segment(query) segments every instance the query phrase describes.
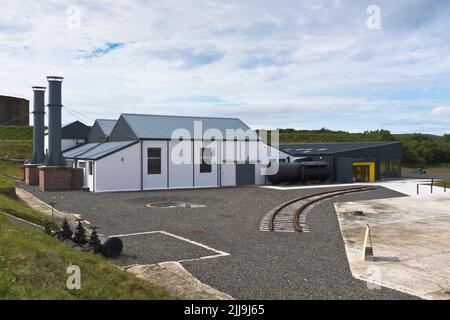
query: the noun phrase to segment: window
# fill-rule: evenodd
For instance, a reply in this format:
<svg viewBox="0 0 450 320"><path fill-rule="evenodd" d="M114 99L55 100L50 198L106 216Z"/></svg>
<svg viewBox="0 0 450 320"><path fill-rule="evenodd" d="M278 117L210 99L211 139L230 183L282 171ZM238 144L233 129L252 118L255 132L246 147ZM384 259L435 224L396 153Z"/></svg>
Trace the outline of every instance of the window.
<svg viewBox="0 0 450 320"><path fill-rule="evenodd" d="M89 161L88 163L89 175L93 175L93 161Z"/></svg>
<svg viewBox="0 0 450 320"><path fill-rule="evenodd" d="M400 176L401 168L401 160L399 159L382 159L380 162L380 174L385 177L395 177Z"/></svg>
<svg viewBox="0 0 450 320"><path fill-rule="evenodd" d="M212 149L210 148L201 148L201 156L200 173L211 173L212 171L212 167L211 163L212 161Z"/></svg>
<svg viewBox="0 0 450 320"><path fill-rule="evenodd" d="M147 151L147 158L148 156L147 163L147 170L149 175L152 174L161 174L161 148L148 148Z"/></svg>

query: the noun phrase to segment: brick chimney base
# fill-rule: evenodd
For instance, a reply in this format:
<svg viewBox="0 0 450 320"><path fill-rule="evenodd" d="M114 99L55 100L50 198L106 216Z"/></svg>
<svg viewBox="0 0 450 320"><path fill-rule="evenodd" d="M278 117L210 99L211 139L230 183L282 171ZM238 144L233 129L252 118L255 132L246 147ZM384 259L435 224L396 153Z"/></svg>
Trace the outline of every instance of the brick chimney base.
<svg viewBox="0 0 450 320"><path fill-rule="evenodd" d="M72 186L72 168L68 167L58 166L41 166L38 168L39 172L39 187L40 191L67 191L71 190Z"/></svg>
<svg viewBox="0 0 450 320"><path fill-rule="evenodd" d="M24 167L25 177L24 179L26 184L29 185L39 185L39 175L38 166L41 166L38 164L25 164Z"/></svg>

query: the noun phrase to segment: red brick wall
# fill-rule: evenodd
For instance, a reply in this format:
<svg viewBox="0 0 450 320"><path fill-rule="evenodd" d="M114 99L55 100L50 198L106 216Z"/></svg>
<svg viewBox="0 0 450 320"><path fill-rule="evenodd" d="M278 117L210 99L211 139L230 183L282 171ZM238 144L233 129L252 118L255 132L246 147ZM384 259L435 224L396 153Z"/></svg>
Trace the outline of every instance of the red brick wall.
<svg viewBox="0 0 450 320"><path fill-rule="evenodd" d="M28 185L39 185L39 176L38 165L26 165L24 166L25 178L25 183Z"/></svg>
<svg viewBox="0 0 450 320"><path fill-rule="evenodd" d="M80 190L83 188L84 182L84 172L82 168L72 168L71 171L71 186L72 190Z"/></svg>
<svg viewBox="0 0 450 320"><path fill-rule="evenodd" d="M66 167L39 167L39 189L42 191L66 191L71 190L71 176L72 168Z"/></svg>

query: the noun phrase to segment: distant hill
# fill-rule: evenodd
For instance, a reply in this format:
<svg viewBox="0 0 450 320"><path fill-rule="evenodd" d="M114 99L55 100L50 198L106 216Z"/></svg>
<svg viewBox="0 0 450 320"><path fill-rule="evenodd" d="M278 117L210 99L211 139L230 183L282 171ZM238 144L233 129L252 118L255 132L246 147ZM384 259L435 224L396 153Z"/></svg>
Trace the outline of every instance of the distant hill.
<svg viewBox="0 0 450 320"><path fill-rule="evenodd" d="M285 129L279 129L280 139L280 143L306 143L329 142L361 142L384 141L393 141L397 140L389 131L385 130L368 131L360 133L351 133L343 131L334 131L323 128L319 130L307 130Z"/></svg>
<svg viewBox="0 0 450 320"><path fill-rule="evenodd" d="M442 136L430 134L411 133L410 133L408 134L393 134L394 137L400 140L413 137L419 135L421 135L429 138L433 140L436 140L442 137Z"/></svg>

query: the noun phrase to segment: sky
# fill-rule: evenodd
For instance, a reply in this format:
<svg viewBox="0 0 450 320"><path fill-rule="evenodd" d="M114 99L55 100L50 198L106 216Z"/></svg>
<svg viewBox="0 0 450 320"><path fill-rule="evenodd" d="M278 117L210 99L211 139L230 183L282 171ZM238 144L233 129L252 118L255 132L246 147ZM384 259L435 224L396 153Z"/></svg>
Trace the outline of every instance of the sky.
<svg viewBox="0 0 450 320"><path fill-rule="evenodd" d="M91 125L95 118L116 118L122 113L131 113L237 117L253 128L333 129L354 132L383 129L396 133L419 132L437 134L450 133L450 1L430 0L315 0L229 1L197 0L65 1L61 0L11 1L0 0L0 93L32 99L31 86L46 85L46 75L63 76L63 122L79 120Z"/></svg>

